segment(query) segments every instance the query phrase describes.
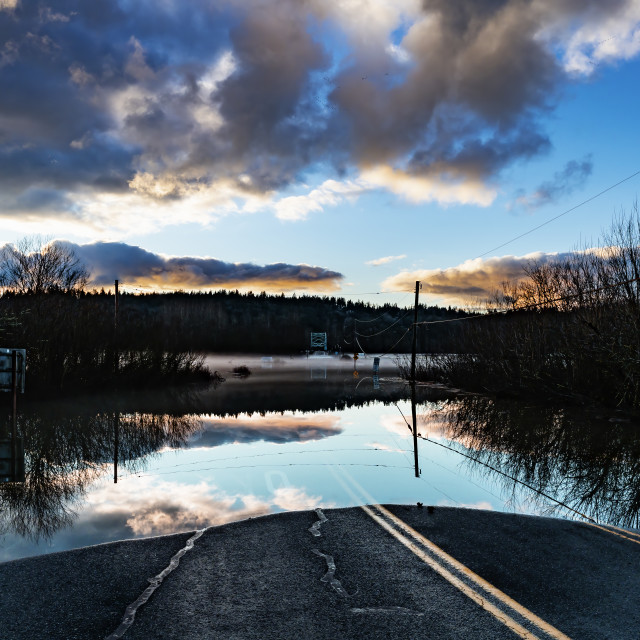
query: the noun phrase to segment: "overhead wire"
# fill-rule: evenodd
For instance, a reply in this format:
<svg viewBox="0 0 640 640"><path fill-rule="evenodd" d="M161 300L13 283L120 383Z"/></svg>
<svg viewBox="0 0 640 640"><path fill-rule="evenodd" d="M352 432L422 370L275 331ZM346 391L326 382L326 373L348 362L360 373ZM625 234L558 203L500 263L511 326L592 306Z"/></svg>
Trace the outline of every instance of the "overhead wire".
<svg viewBox="0 0 640 640"><path fill-rule="evenodd" d="M454 448L426 437L418 435L418 438L454 452L474 462L486 467L495 472L511 480L516 483L524 486L547 499L585 519L597 525L597 520L581 512L565 503L521 480L487 463L462 452Z"/></svg>
<svg viewBox="0 0 640 640"><path fill-rule="evenodd" d="M365 320L361 320L357 318L354 318L355 323L365 324L369 323L376 322L388 314L388 310L383 313L376 318ZM396 303L396 308L400 306L408 296L409 294L414 292L407 292L406 296Z"/></svg>
<svg viewBox="0 0 640 640"><path fill-rule="evenodd" d="M192 473L210 471L216 471L238 469L250 469L262 467L276 468L289 467L299 467L326 466L333 467L337 466L366 467L395 468L402 469L413 468L400 465L396 465L365 463L341 463L332 462L328 463L285 463L276 465L270 464L236 465L221 467L214 467L202 468L179 471L175 471L152 473L146 473L134 474L126 477L151 477L169 475L173 475L181 473Z"/></svg>
<svg viewBox="0 0 640 640"><path fill-rule="evenodd" d="M640 169L632 174L587 199L557 215L544 222L521 234L473 258L476 259L481 258L518 240L549 224L554 221L572 212L586 204L596 199L602 195L637 176L640 175Z"/></svg>
<svg viewBox="0 0 640 640"><path fill-rule="evenodd" d="M477 459L472 456L452 447L431 439L428 437L417 434L417 437L421 440L431 443L458 454L474 462L486 467L518 484L520 484L549 500L591 522L597 524L595 519L579 511L567 504L561 501L523 481L487 463ZM395 403L409 430L413 433L413 429L402 412L399 406Z"/></svg>
<svg viewBox="0 0 640 640"><path fill-rule="evenodd" d="M377 447L361 447L357 448L343 448L321 449L294 451L286 451L225 457L219 458L212 458L190 462L181 463L169 465L163 465L162 469L175 469L179 467L192 467L196 465L252 459L264 457L268 457L298 455L307 455L321 453L361 452L380 451L384 451L384 449ZM131 472L124 474L120 478L135 476L146 475L148 472ZM150 475L158 469L148 471ZM179 474L179 471L174 472Z"/></svg>
<svg viewBox="0 0 640 640"><path fill-rule="evenodd" d="M582 292L558 297L553 299L533 303L519 307L499 310L494 310L488 313L449 319L445 320L431 321L425 321L414 323L417 325L428 325L453 322L476 319L485 319L493 315L511 313L519 311L524 311L540 307L546 305L578 297L585 296L602 291L634 283L640 281L640 277L636 277L628 280L599 287Z"/></svg>
<svg viewBox="0 0 640 640"><path fill-rule="evenodd" d="M402 320L408 315L413 312L413 309L408 309L403 315L396 319L393 323L389 325L385 328L380 331L370 334L366 334L360 333L356 330L353 332L358 336L368 338L380 335L384 333L400 322Z"/></svg>
<svg viewBox="0 0 640 640"><path fill-rule="evenodd" d="M382 358L384 356L389 355L387 354L392 353L395 348L405 337L413 328L413 324L409 327L408 327L404 334L387 350L378 357Z"/></svg>

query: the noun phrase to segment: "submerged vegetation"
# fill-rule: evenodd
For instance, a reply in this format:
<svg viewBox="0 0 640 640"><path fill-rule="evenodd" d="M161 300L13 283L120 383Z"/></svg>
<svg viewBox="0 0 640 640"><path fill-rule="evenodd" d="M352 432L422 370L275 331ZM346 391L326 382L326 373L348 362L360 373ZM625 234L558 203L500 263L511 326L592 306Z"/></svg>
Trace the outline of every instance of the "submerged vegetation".
<svg viewBox="0 0 640 640"><path fill-rule="evenodd" d="M498 400L477 395L467 395L445 403L442 413L447 437L455 449L461 452L479 474L492 478L503 487L503 494L515 496L518 489L524 486L528 489L530 499L545 503L547 513L573 517L594 518L599 521L627 527L637 527L640 522L640 425L624 418L616 411L593 411L579 407L568 408L557 404L531 405L508 399Z"/></svg>
<svg viewBox="0 0 640 640"><path fill-rule="evenodd" d="M543 264L532 262L526 271L526 277L516 283L505 283L485 316L461 324L460 344L455 355L423 357L418 366L418 378L442 380L465 388L500 394L533 394L544 397L551 395L631 409L640 409L640 216L636 207L631 215L618 218L603 237L598 248L577 251L560 260Z"/></svg>

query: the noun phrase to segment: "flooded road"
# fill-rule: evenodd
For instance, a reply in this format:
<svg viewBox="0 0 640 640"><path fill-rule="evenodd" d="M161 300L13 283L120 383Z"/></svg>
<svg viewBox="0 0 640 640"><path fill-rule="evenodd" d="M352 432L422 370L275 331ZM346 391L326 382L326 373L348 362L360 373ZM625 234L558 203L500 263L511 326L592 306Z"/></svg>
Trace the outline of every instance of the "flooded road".
<svg viewBox="0 0 640 640"><path fill-rule="evenodd" d="M419 387L416 400L418 478L416 473L410 389L398 376L393 359L384 357L377 375L373 370L373 359L360 358L355 377L353 361L328 358L291 359L220 356L207 361L226 381L207 388L91 397L22 405L18 423L25 445L26 483L0 486L0 561L118 540L183 532L265 514L306 509L354 506L360 502L344 488L337 471L348 473L376 502L473 507L519 513L548 514L636 527L640 505L640 432L637 426L614 413L599 413L494 401L476 396L458 396L437 388ZM243 365L251 370L249 377L234 377L233 370Z"/></svg>

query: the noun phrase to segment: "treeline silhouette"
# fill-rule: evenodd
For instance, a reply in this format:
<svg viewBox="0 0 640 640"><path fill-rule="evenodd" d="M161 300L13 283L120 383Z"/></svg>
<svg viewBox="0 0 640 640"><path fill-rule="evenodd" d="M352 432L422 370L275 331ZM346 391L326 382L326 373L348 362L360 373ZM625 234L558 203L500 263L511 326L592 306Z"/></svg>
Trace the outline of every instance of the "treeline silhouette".
<svg viewBox="0 0 640 640"><path fill-rule="evenodd" d="M145 323L149 321L160 324L168 348L220 352L291 354L303 353L310 348L311 332L327 332L328 351L351 352L385 352L395 345L394 352L404 353L411 350L411 335L408 331L413 320L413 312L393 304L378 305L336 297L304 295L290 296L219 291L203 293L172 292L135 295L125 293L121 298L122 336L125 343L133 347L145 343ZM457 328L443 325L433 330L419 332L419 349L438 352L451 350L456 340ZM419 320L436 320L460 317L466 314L457 309L419 306ZM92 296L108 300L113 298L108 294L99 293Z"/></svg>
<svg viewBox="0 0 640 640"><path fill-rule="evenodd" d="M438 356L422 360L419 368L423 378L440 378L457 386L494 393L565 397L573 401L590 402L638 410L640 405L640 217L636 206L632 215L618 218L603 237L598 248L587 248L547 263L530 262L521 281L505 284L490 305L493 312L463 323L458 354Z"/></svg>
<svg viewBox="0 0 640 640"><path fill-rule="evenodd" d="M53 291L39 293L7 291L0 298L0 333L3 347L26 348L30 386L54 389L97 386L118 382L123 385L148 384L174 378L196 378L205 374L199 352L237 352L271 354L297 354L309 349L311 331L327 332L329 351L383 352L394 346L394 353L411 349L410 328L414 313L393 305L376 306L360 302L346 301L342 298L313 296L289 297L237 292L120 294L116 330L114 296L112 292ZM456 326L444 324L431 332L420 332L419 349L448 352L456 344ZM451 318L462 314L459 310L434 307L420 307L420 320Z"/></svg>

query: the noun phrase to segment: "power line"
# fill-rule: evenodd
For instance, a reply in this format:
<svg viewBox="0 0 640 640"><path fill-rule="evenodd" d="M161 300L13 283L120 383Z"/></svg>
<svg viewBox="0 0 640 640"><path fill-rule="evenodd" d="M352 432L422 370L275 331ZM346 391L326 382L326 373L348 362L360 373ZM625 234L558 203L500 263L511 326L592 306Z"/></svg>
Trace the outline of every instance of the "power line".
<svg viewBox="0 0 640 640"><path fill-rule="evenodd" d="M378 356L381 358L387 355L392 352L395 348L406 336L412 329L413 327L413 322L407 329L405 332L399 339L396 343L386 351Z"/></svg>
<svg viewBox="0 0 640 640"><path fill-rule="evenodd" d="M452 447L436 441L424 436L418 436L421 440L426 441L456 453L476 463L480 464L518 484L522 485L534 492L564 508L593 523L598 524L595 519L579 511L567 504L561 501L523 481L489 464L470 455L464 453Z"/></svg>
<svg viewBox="0 0 640 640"><path fill-rule="evenodd" d="M592 201L611 190L639 175L640 175L640 170L639 170L587 199L533 228L497 246L475 257L474 259L481 258L503 247L508 245L525 236L541 228L562 217L584 205Z"/></svg>
<svg viewBox="0 0 640 640"><path fill-rule="evenodd" d="M371 334L367 334L359 333L356 329L355 334L358 336L368 338L376 336L386 332L406 317L409 313L413 312L413 309L409 309L407 312L397 319L390 325L380 331Z"/></svg>
<svg viewBox="0 0 640 640"><path fill-rule="evenodd" d="M511 308L502 310L495 310L489 313L437 321L426 321L415 323L418 325L427 325L452 322L475 319L485 319L490 316L501 313L508 313L527 310L562 301L578 297L585 296L602 291L622 286L640 281L640 277L625 281L602 286L597 288L578 293L566 295L556 298L515 308Z"/></svg>
<svg viewBox="0 0 640 640"><path fill-rule="evenodd" d="M191 467L202 464L207 464L259 458L264 457L303 455L305 456L320 453L364 452L379 451L386 451L379 447L361 447L359 448L348 448L316 449L310 450L274 452L258 454L243 455L217 458L213 458L169 465L163 465L162 469L174 469L180 467ZM146 473L138 472L131 472L120 477L124 478L143 475L150 475L161 470L153 469ZM97 469L101 465L96 465Z"/></svg>
<svg viewBox="0 0 640 640"><path fill-rule="evenodd" d="M272 464L236 465L231 466L202 468L179 471L134 474L127 476L128 478L135 477L149 477L169 475L173 475L181 473L195 473L209 471L215 471L237 469L250 469L262 467L274 468L295 467L358 467L368 467L389 468L406 469L411 467L398 465L363 463L341 463L331 462L329 463L294 463Z"/></svg>
<svg viewBox="0 0 640 640"><path fill-rule="evenodd" d="M421 435L417 436L422 440L431 443L458 454L476 463L480 464L501 475L511 480L516 483L524 486L547 499L561 506L583 518L593 523L598 523L595 519L579 511L574 508L525 482L511 475L506 473L487 463L448 445L436 441ZM409 424L397 403L395 403L409 430L413 433L413 429Z"/></svg>
<svg viewBox="0 0 640 640"><path fill-rule="evenodd" d="M360 295L383 295L392 294L407 293L411 293L411 291L403 290L399 290L395 291L387 291L365 292L352 292L346 293L340 292L333 297L340 297Z"/></svg>
<svg viewBox="0 0 640 640"><path fill-rule="evenodd" d="M375 322L387 315L388 311L386 311L374 319L365 320L361 320L357 318L354 318L355 324L359 323L364 324ZM407 294L405 297L396 303L394 303L398 308L402 303L407 298L409 293L413 293L412 291L410 292L406 292ZM399 291L395 293L400 293Z"/></svg>

